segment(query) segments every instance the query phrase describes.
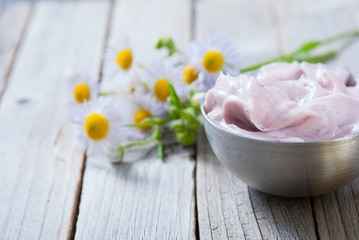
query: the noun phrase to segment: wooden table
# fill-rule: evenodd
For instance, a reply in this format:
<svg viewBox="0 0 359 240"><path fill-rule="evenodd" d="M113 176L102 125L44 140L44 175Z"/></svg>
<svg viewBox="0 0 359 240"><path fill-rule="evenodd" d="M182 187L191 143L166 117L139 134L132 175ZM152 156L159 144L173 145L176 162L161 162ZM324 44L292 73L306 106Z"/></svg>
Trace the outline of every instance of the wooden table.
<svg viewBox="0 0 359 240"><path fill-rule="evenodd" d="M0 239L195 239L359 239L359 180L334 192L317 197L298 199L285 199L268 195L249 188L223 168L211 151L202 131L197 146L186 148L172 144L166 145L166 163L162 163L153 152L148 153L141 161L113 166L106 159L86 158L83 149L77 145L71 125L64 112L62 87L63 83L62 74L64 67L87 67L95 77L100 75L104 48L108 38L124 32L137 35L139 56L146 65L157 56L153 47L153 40L159 36L172 36L182 49L190 39L219 29L231 33L240 45L244 66L293 50L303 41L326 37L359 26L359 0L321 0L238 0L137 0L69 1L1 2L0 11ZM337 58L329 64L359 71L359 41L347 46Z"/></svg>

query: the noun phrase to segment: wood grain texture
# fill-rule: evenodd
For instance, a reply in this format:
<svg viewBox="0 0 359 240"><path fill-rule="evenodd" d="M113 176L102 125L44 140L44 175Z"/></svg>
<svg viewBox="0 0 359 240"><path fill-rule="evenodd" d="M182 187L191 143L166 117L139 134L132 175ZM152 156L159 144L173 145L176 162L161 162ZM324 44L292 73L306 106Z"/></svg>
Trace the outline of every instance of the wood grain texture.
<svg viewBox="0 0 359 240"><path fill-rule="evenodd" d="M147 65L167 53L167 51L159 51L154 48L154 44L158 37L169 36L173 38L180 49L185 49L190 39L191 29L191 0L185 0L181 1L177 0L153 0L149 1L141 0L127 1L129 0L122 1L118 0L113 15L113 27L110 35L114 37L121 35L128 34L133 37L138 56L137 56L140 62Z"/></svg>
<svg viewBox="0 0 359 240"><path fill-rule="evenodd" d="M175 145L166 149L166 163L162 163L158 158L154 150L143 159L134 163L125 163L115 167L105 159L97 159L89 158L86 168L81 200L79 219L77 225L76 239L194 239L194 221L193 176L194 162L189 160L193 157L193 150L183 148Z"/></svg>
<svg viewBox="0 0 359 240"><path fill-rule="evenodd" d="M359 13L359 7L357 1L338 1L334 0L326 1L300 1L286 1L278 0L276 3L278 17L280 21L280 28L283 34L283 39L284 45L287 51L293 50L294 47L298 47L301 42L316 39L320 39L334 35L344 31L356 28L359 26L357 17ZM358 190L359 186L359 179L352 183L337 190L337 191L313 198L312 202L320 239L359 239L359 194ZM355 72L359 72L357 52L359 52L359 41L352 42L351 41L329 46L331 48L337 48L341 50L340 55L336 58L327 64L347 69Z"/></svg>
<svg viewBox="0 0 359 240"><path fill-rule="evenodd" d="M217 31L223 31L231 34L238 44L243 62L243 67L277 56L278 54L278 46L275 25L271 24L271 17L266 5L266 1L257 0L225 1L201 0L203 1L195 1L196 5L195 14L196 18L194 19L195 25L195 37L202 37L210 33Z"/></svg>
<svg viewBox="0 0 359 240"><path fill-rule="evenodd" d="M219 162L211 150L204 132L198 133L197 156L197 194L198 214L199 230L201 239L261 239L261 234L252 205L247 186L237 178L227 171Z"/></svg>
<svg viewBox="0 0 359 240"><path fill-rule="evenodd" d="M197 160L197 192L198 214L200 237L204 239L309 239L315 239L315 231L309 199L289 199L272 196L247 187L247 185L234 176L220 164L218 160L210 149L204 133L200 133L199 137Z"/></svg>
<svg viewBox="0 0 359 240"><path fill-rule="evenodd" d="M274 15L278 18L278 27L282 34L281 39L283 46L285 52L289 52L300 46L303 42L313 40L326 38L345 31L351 30L359 24L355 22L355 18L358 14L358 8L355 8L355 4L350 5L347 1L330 0L326 1L322 0L313 2L314 1L307 0L299 2L294 1L274 0L269 0L272 2ZM357 48L359 44L357 40L355 43L349 42L334 44L324 48L324 50L335 49L341 49L339 56L333 61L328 63L332 65L344 68L348 68L355 64L353 49Z"/></svg>
<svg viewBox="0 0 359 240"><path fill-rule="evenodd" d="M3 91L7 81L16 54L15 54L19 46L21 38L30 15L31 5L29 2L16 2L8 5L2 9L0 8L0 68L0 96Z"/></svg>
<svg viewBox="0 0 359 240"><path fill-rule="evenodd" d="M65 239L72 232L73 215L77 206L77 195L82 172L83 156L83 149L76 145L72 127L66 116L63 104L64 92L60 91L63 86L63 69L70 66L77 66L86 67L92 70L91 74L97 74L100 66L100 60L104 43L104 34L109 6L108 1L94 2L39 2L35 3L32 19L14 65L0 109L0 235L0 239Z"/></svg>
<svg viewBox="0 0 359 240"><path fill-rule="evenodd" d="M282 198L266 194L250 188L250 196L255 214L263 237L265 239L316 239L315 231L315 227L309 198Z"/></svg>
<svg viewBox="0 0 359 240"><path fill-rule="evenodd" d="M195 239L195 209L193 172L195 168L195 162L193 158L193 148L183 148L175 145L171 147L165 147L166 151L165 163L158 159L155 153L151 151L136 162L121 164L117 166L112 165L107 159L88 157L84 177L79 214L75 239ZM152 1L142 0L118 0L114 6L110 38L128 34L134 36L137 48L139 61L146 64L159 58L163 53L156 53L153 49L154 40L160 36L172 36L179 46L183 46L188 42L190 37L191 5L189 0ZM103 89L111 89L110 79L103 79Z"/></svg>

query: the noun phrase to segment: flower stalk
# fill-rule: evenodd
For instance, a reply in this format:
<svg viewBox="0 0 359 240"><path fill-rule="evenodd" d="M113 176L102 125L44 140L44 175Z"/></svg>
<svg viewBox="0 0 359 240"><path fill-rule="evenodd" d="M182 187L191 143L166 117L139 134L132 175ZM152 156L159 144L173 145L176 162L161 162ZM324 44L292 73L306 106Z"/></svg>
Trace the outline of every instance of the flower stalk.
<svg viewBox="0 0 359 240"><path fill-rule="evenodd" d="M163 152L163 144L161 141L160 136L161 130L164 126L169 125L169 128L176 133L176 138L179 143L185 146L191 145L196 142L196 137L195 132L201 127L201 123L199 119L200 111L198 107L192 100L187 103L182 103L175 90L171 84L168 84L168 88L170 92L170 95L167 100L170 104L169 116L163 119L159 118L147 118L143 120L138 124L129 124L125 126L130 127L153 127L153 131L151 135L148 139L141 141L137 141L125 144L118 147L120 154L120 158L116 163L121 163L124 156L124 152L126 148L137 146L141 146L149 144L155 142L156 144L157 154L159 158L163 160L164 155ZM191 94L192 96L198 92L193 91Z"/></svg>
<svg viewBox="0 0 359 240"><path fill-rule="evenodd" d="M283 61L287 62L291 62L295 61L302 62L304 61L312 63L324 62L329 60L338 55L338 51L330 51L326 53L318 55L312 55L312 51L317 48L321 46L329 44L346 39L350 38L359 37L359 30L354 29L328 38L320 41L310 41L305 43L300 47L296 50L289 54L278 57L241 69L240 72L242 73L258 69L260 67L270 63Z"/></svg>

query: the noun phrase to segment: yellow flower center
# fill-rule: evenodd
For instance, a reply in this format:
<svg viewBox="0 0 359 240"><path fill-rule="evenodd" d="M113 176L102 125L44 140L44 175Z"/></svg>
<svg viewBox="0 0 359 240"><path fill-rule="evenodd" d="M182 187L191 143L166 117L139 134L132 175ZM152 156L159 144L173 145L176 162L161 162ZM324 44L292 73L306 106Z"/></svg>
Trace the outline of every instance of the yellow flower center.
<svg viewBox="0 0 359 240"><path fill-rule="evenodd" d="M191 65L186 65L185 69L182 74L184 78L183 79L185 83L189 85L197 79L199 74L199 70Z"/></svg>
<svg viewBox="0 0 359 240"><path fill-rule="evenodd" d="M76 86L74 90L74 97L76 102L79 103L83 103L86 99L86 101L89 100L90 96L90 92L89 87L85 84L80 84Z"/></svg>
<svg viewBox="0 0 359 240"><path fill-rule="evenodd" d="M160 79L155 83L154 90L154 94L156 98L160 101L165 101L166 99L170 94L168 87L169 82L165 79Z"/></svg>
<svg viewBox="0 0 359 240"><path fill-rule="evenodd" d="M152 116L149 112L143 109L141 109L137 111L134 117L134 120L135 124L138 124L143 120ZM143 126L141 127L138 128L144 131L148 130L151 128L148 126Z"/></svg>
<svg viewBox="0 0 359 240"><path fill-rule="evenodd" d="M217 72L222 69L222 68L224 64L224 59L223 55L219 52L217 51L210 51L206 53L203 59L203 65L205 69L209 72L213 73Z"/></svg>
<svg viewBox="0 0 359 240"><path fill-rule="evenodd" d="M120 51L117 56L117 62L120 67L126 70L130 68L132 63L133 59L132 53L130 49L126 49L121 51Z"/></svg>
<svg viewBox="0 0 359 240"><path fill-rule="evenodd" d="M101 115L97 113L94 113L87 117L87 118L84 125L85 131L88 137L93 140L100 140L104 138L107 134L109 128L107 119Z"/></svg>

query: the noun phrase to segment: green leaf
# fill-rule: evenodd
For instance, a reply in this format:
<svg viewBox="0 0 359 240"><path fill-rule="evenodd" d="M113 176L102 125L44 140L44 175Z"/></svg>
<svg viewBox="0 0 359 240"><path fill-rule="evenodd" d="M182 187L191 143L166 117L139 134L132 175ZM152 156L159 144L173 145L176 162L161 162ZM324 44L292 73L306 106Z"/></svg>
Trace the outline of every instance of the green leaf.
<svg viewBox="0 0 359 240"><path fill-rule="evenodd" d="M308 57L303 59L303 61L305 61L311 63L315 63L328 61L328 60L333 58L338 55L338 52L336 51L330 51L330 52L323 54L315 56Z"/></svg>
<svg viewBox="0 0 359 240"><path fill-rule="evenodd" d="M181 113L177 107L173 106L171 106L169 110L170 115L174 118L177 119L181 117Z"/></svg>
<svg viewBox="0 0 359 240"><path fill-rule="evenodd" d="M319 46L320 44L321 46L321 42L319 41L311 41L313 42L308 42L301 46L297 51L298 52L307 52Z"/></svg>
<svg viewBox="0 0 359 240"><path fill-rule="evenodd" d="M196 89L191 89L190 92L190 96L192 97L197 93L202 92L200 90Z"/></svg>
<svg viewBox="0 0 359 240"><path fill-rule="evenodd" d="M155 43L155 48L157 49L166 48L168 51L168 56L170 56L177 52L179 52L175 45L174 41L169 37L160 37L162 38L158 38L158 39Z"/></svg>
<svg viewBox="0 0 359 240"><path fill-rule="evenodd" d="M191 116L196 117L196 112L194 108L190 107L186 107L184 110L184 114L185 113Z"/></svg>
<svg viewBox="0 0 359 240"><path fill-rule="evenodd" d="M195 121L190 123L189 124L188 126L190 130L195 131L196 131L201 127L201 123L199 121Z"/></svg>
<svg viewBox="0 0 359 240"><path fill-rule="evenodd" d="M177 94L176 94L175 90L171 84L168 84L168 88L170 93L170 101L171 105L176 107L180 109L181 109L182 106L181 101Z"/></svg>
<svg viewBox="0 0 359 240"><path fill-rule="evenodd" d="M174 130L176 132L183 132L187 130L186 126L184 125L182 120L180 119L178 120L176 120L171 123L170 129Z"/></svg>
<svg viewBox="0 0 359 240"><path fill-rule="evenodd" d="M168 49L169 53L168 55L170 56L174 54L177 50L173 40L171 39L173 38L167 38L166 41L166 45Z"/></svg>
<svg viewBox="0 0 359 240"><path fill-rule="evenodd" d="M176 136L178 142L183 145L187 146L192 144L196 142L196 137L194 133L190 131L187 131L183 133L177 133Z"/></svg>
<svg viewBox="0 0 359 240"><path fill-rule="evenodd" d="M201 122L198 119L198 115L197 117L195 109L191 107L187 107L183 112L183 115L187 121L189 126L192 130L196 130L201 126Z"/></svg>
<svg viewBox="0 0 359 240"><path fill-rule="evenodd" d="M165 42L164 38L158 38L155 43L155 48L158 49L159 49L165 46Z"/></svg>

